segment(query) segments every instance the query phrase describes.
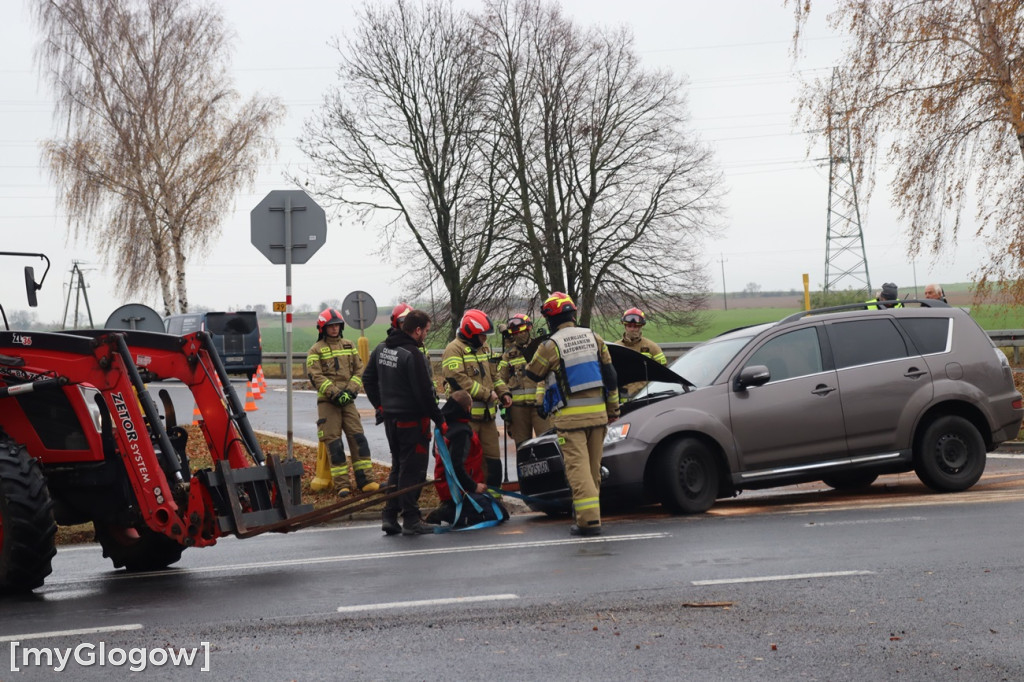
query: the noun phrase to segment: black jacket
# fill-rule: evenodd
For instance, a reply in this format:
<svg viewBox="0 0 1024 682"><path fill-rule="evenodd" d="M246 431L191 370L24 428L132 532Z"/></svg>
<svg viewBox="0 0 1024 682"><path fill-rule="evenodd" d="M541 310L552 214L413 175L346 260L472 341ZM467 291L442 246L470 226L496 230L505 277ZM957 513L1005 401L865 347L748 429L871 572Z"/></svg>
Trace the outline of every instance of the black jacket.
<svg viewBox="0 0 1024 682"><path fill-rule="evenodd" d="M402 419L414 419L429 418L439 424L443 419L436 401L434 388L420 344L402 330L396 330L374 349L363 377L364 389L374 407L381 406L386 417Z"/></svg>

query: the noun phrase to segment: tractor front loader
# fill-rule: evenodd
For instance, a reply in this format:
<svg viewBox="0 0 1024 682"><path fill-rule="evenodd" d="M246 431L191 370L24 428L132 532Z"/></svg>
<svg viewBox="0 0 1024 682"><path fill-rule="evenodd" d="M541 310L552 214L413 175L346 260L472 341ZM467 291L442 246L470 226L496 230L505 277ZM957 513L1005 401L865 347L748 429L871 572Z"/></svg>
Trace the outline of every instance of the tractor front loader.
<svg viewBox="0 0 1024 682"><path fill-rule="evenodd" d="M210 546L225 534L245 538L267 532L289 532L367 507L422 486L383 491L342 501L315 511L301 500L302 462L264 455L208 332L202 331L182 336L142 331L80 330L69 332L10 331L1 305L5 331L0 331L0 594L37 589L51 572L57 525L93 524L97 541L115 566L134 571L163 569L179 560L184 548ZM189 389L202 416L201 428L213 466L192 472L187 454L188 432L176 424L174 406L166 389L157 391L162 416L148 386L175 379ZM24 268L29 305L35 305L37 284L31 267ZM49 262L43 254L0 251L0 256L39 257Z"/></svg>
<svg viewBox="0 0 1024 682"><path fill-rule="evenodd" d="M213 545L224 534L247 534L312 512L312 505L301 505L302 463L265 457L206 331L180 337L141 331L88 330L71 333L0 332L0 590L29 590L39 586L50 571L55 526L92 522L104 553L116 566L138 571L163 568L177 561L185 547ZM146 384L174 378L189 388L203 417L202 429L214 466L191 474L186 452L187 431L174 424L174 409L166 390L160 390L165 416L161 416Z"/></svg>

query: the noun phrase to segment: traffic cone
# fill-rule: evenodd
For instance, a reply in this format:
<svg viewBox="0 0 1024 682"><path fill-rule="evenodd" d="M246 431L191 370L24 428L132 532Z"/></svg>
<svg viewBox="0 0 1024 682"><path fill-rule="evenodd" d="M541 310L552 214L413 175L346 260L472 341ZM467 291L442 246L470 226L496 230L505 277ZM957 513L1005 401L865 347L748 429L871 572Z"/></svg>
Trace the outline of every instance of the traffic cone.
<svg viewBox="0 0 1024 682"><path fill-rule="evenodd" d="M331 475L331 466L328 452L325 443L319 441L315 472L314 477L309 485L312 491L316 492L329 489L333 487L333 479Z"/></svg>
<svg viewBox="0 0 1024 682"><path fill-rule="evenodd" d="M200 421L204 420L196 402L194 402L194 407L192 415L192 420L191 424L194 426L198 426Z"/></svg>
<svg viewBox="0 0 1024 682"><path fill-rule="evenodd" d="M244 411L256 411L258 408L255 403L255 400L251 385L247 387L247 391L245 399Z"/></svg>
<svg viewBox="0 0 1024 682"><path fill-rule="evenodd" d="M254 374L249 383L250 390L252 391L255 400L259 400L263 398L263 393L261 389L258 381L254 372Z"/></svg>
<svg viewBox="0 0 1024 682"><path fill-rule="evenodd" d="M265 394L267 391L267 385L264 374L261 363L257 368L257 373L256 373L262 394Z"/></svg>

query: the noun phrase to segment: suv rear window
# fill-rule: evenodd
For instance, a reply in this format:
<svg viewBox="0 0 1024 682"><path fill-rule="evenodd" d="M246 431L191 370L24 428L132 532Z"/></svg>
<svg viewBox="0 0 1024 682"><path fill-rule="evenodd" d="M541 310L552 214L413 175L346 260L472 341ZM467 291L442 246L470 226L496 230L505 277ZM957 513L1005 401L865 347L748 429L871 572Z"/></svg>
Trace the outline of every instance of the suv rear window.
<svg viewBox="0 0 1024 682"><path fill-rule="evenodd" d="M254 331L257 327L257 319L255 313L208 313L206 317L207 330L214 334L223 335L231 333L238 334L248 334Z"/></svg>
<svg viewBox="0 0 1024 682"><path fill-rule="evenodd" d="M837 369L886 361L908 356L908 349L902 336L890 318L880 319L865 319L826 325Z"/></svg>
<svg viewBox="0 0 1024 682"><path fill-rule="evenodd" d="M951 319L946 317L938 318L908 318L900 319L900 324L908 334L921 355L945 352L949 350Z"/></svg>

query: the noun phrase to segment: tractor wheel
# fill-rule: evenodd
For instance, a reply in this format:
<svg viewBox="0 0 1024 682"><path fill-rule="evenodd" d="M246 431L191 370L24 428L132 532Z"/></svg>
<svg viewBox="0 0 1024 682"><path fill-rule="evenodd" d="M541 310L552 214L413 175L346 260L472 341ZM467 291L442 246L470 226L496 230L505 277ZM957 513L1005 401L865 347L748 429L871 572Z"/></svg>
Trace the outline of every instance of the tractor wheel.
<svg viewBox="0 0 1024 682"><path fill-rule="evenodd" d="M170 538L146 528L140 529L115 527L94 522L96 539L101 545L104 557L110 558L115 568L124 568L130 572L161 570L180 560L185 547Z"/></svg>
<svg viewBox="0 0 1024 682"><path fill-rule="evenodd" d="M0 443L0 592L8 593L27 592L41 586L52 570L51 561L56 552L55 545L56 525L53 514L53 505L44 475L38 461L29 455L25 447L4 438Z"/></svg>

